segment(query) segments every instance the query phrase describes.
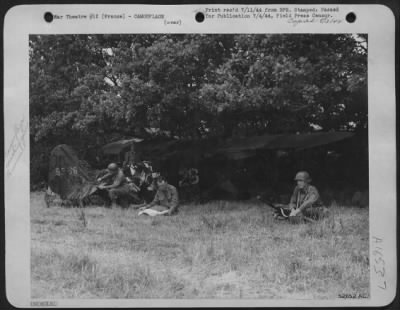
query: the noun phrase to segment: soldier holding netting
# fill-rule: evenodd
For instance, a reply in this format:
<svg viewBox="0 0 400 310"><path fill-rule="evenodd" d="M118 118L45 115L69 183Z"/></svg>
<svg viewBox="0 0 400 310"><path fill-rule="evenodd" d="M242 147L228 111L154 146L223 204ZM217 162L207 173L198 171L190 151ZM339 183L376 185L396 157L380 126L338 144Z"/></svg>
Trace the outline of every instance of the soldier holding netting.
<svg viewBox="0 0 400 310"><path fill-rule="evenodd" d="M133 190L132 186L128 183L126 177L123 172L122 169L118 168L118 164L112 163L107 166L107 174L97 180L99 182L107 182L102 184L97 187L101 190L105 190L107 191L113 207L118 206L118 203L125 207L129 206L130 199L137 199L136 194Z"/></svg>

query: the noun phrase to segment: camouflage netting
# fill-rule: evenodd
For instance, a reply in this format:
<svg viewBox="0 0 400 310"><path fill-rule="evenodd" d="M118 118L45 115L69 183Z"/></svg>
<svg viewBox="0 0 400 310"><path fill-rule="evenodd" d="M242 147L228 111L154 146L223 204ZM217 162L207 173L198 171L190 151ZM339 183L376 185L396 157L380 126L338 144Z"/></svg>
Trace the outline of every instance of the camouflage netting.
<svg viewBox="0 0 400 310"><path fill-rule="evenodd" d="M73 149L67 145L63 144L55 147L50 154L49 171L49 186L52 191L60 196L64 200L80 200L85 198L92 194L96 191L96 187L94 184L94 180L90 174L88 165L81 161L79 159L77 155Z"/></svg>

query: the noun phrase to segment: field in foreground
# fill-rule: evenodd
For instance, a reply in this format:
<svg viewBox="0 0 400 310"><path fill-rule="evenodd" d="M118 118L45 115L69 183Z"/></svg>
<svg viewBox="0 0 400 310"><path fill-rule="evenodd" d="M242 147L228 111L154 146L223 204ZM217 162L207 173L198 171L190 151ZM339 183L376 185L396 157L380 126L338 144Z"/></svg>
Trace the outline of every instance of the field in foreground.
<svg viewBox="0 0 400 310"><path fill-rule="evenodd" d="M76 208L46 207L41 193L31 193L31 264L32 298L298 298L314 298L318 299L337 298L341 293L369 296L368 210L348 207L331 207L332 217L319 223L295 225L274 220L270 210L257 203L227 202L212 202L207 204L182 206L178 215L171 217L139 217L136 210L109 209L101 207L91 207L84 209L84 215Z"/></svg>

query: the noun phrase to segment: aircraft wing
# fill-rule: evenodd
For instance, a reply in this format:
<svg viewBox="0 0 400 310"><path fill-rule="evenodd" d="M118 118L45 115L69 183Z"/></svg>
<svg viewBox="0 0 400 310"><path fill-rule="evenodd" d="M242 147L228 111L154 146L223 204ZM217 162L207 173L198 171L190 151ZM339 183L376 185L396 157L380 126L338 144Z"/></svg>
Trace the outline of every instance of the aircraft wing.
<svg viewBox="0 0 400 310"><path fill-rule="evenodd" d="M121 140L113 142L107 144L102 147L102 150L104 154L110 154L115 155L113 154L118 154L124 149L130 146L135 143L139 143L139 142L143 141L143 139L137 138L134 138L130 139Z"/></svg>
<svg viewBox="0 0 400 310"><path fill-rule="evenodd" d="M315 133L295 134L265 135L237 139L233 139L221 147L217 149L216 154L225 154L232 158L243 158L251 156L255 150L262 149L272 150L287 149L306 149L334 143L354 136L354 133L348 132L319 132Z"/></svg>

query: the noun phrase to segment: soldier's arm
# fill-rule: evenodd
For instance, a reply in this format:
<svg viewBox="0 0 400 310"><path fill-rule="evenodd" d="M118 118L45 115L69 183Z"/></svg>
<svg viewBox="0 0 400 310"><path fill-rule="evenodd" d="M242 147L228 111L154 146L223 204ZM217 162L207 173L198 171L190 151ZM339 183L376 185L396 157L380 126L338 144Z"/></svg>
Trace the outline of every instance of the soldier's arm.
<svg viewBox="0 0 400 310"><path fill-rule="evenodd" d="M168 213L170 214L174 212L178 206L179 202L179 199L177 190L174 187L172 190L172 195L169 209Z"/></svg>
<svg viewBox="0 0 400 310"><path fill-rule="evenodd" d="M295 188L290 200L289 205L290 209L291 209L295 208L296 204L297 190L297 188Z"/></svg>
<svg viewBox="0 0 400 310"><path fill-rule="evenodd" d="M150 208L154 206L158 203L160 199L159 196L159 192L157 191L152 202L151 202L144 207L145 209Z"/></svg>
<svg viewBox="0 0 400 310"><path fill-rule="evenodd" d="M101 177L98 178L97 181L100 182L111 176L111 174L109 173L107 173Z"/></svg>
<svg viewBox="0 0 400 310"><path fill-rule="evenodd" d="M121 185L122 181L125 176L121 173L119 173L116 178L114 182L113 183L113 184L106 186L102 187L105 189L111 189L119 187Z"/></svg>
<svg viewBox="0 0 400 310"><path fill-rule="evenodd" d="M300 212L301 211L315 203L319 198L319 194L317 189L313 187L310 191L305 200L299 208Z"/></svg>

